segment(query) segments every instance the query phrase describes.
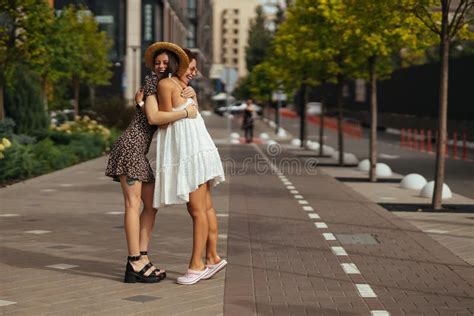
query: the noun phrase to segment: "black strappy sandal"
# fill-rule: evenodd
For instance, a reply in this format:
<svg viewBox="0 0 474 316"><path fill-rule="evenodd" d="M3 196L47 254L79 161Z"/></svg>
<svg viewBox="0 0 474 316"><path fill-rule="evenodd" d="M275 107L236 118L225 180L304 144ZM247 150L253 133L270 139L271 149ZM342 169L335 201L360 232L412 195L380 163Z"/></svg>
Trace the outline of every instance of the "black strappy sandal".
<svg viewBox="0 0 474 316"><path fill-rule="evenodd" d="M167 276L165 271L162 272L159 268L155 267L156 270L154 271L156 276L157 277L161 279L159 280L163 280ZM141 251L140 254L142 256L148 256L148 252L146 251ZM154 266L150 261L149 263L153 266Z"/></svg>
<svg viewBox="0 0 474 316"><path fill-rule="evenodd" d="M153 271L150 275L146 276L145 273L154 266L150 263L146 264L139 272L136 272L130 262L141 260L140 259L141 256L128 256L124 280L124 283L157 283L161 281L161 278L156 275Z"/></svg>

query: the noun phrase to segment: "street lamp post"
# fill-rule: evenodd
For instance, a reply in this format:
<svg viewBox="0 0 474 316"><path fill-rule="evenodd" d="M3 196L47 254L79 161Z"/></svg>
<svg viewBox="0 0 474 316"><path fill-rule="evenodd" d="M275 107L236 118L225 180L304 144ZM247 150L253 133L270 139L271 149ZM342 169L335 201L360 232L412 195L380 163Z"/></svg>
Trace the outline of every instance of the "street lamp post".
<svg viewBox="0 0 474 316"><path fill-rule="evenodd" d="M141 49L141 46L139 45L130 45L129 48L131 48L133 52L132 59L132 100L134 94L137 89L136 85L137 81L137 62L136 53L137 49Z"/></svg>
<svg viewBox="0 0 474 316"><path fill-rule="evenodd" d="M235 68L229 66L225 66L224 69L224 74L221 76L221 80L224 81L225 85L226 98L227 126L227 130L229 137L229 141L230 139L231 127L231 121L233 117L230 110L231 110L230 105L230 95L234 89L235 83L237 79L237 72Z"/></svg>
<svg viewBox="0 0 474 316"><path fill-rule="evenodd" d="M276 129L275 131L276 135L279 135L280 127L280 117L281 99L281 95L280 91L278 92L277 105L275 113L275 117Z"/></svg>

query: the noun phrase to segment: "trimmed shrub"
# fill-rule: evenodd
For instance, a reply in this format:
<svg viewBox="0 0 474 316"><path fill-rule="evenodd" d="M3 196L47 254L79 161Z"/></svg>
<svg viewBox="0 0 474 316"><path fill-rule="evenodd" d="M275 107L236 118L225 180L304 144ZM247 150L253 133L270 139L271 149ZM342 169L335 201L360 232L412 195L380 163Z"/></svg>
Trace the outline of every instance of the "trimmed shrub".
<svg viewBox="0 0 474 316"><path fill-rule="evenodd" d="M42 168L41 173L45 173L64 168L79 162L80 159L66 146L55 146L52 140L47 138L37 143L33 148L33 151L36 157L39 161Z"/></svg>
<svg viewBox="0 0 474 316"><path fill-rule="evenodd" d="M37 160L33 149L33 145L28 145L12 144L14 145L4 151L4 158L0 160L0 182L4 182L13 179L25 179L40 174L42 169L40 161Z"/></svg>
<svg viewBox="0 0 474 316"><path fill-rule="evenodd" d="M12 118L16 124L15 129L15 134L29 134L34 131L47 129L49 120L42 101L40 85L38 80L34 74L26 68L21 67L16 70L16 73L11 86L6 86L5 101L6 116Z"/></svg>

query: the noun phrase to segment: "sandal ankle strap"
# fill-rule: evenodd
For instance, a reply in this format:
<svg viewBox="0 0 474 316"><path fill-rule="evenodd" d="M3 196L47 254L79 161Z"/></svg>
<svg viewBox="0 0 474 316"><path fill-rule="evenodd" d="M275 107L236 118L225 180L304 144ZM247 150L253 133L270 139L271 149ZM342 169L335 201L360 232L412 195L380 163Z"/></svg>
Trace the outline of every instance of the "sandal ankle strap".
<svg viewBox="0 0 474 316"><path fill-rule="evenodd" d="M136 261L140 260L140 257L142 256L128 256L128 260L134 262L132 261Z"/></svg>
<svg viewBox="0 0 474 316"><path fill-rule="evenodd" d="M140 251L140 255L144 256L148 254L148 252L146 251Z"/></svg>

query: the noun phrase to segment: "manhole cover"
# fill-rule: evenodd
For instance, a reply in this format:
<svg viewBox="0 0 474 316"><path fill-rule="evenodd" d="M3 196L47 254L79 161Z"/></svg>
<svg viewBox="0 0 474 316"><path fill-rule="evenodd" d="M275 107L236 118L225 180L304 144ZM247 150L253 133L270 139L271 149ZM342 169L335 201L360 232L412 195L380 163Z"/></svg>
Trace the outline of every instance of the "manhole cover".
<svg viewBox="0 0 474 316"><path fill-rule="evenodd" d="M142 302L143 303L160 299L160 297L157 297L145 295L136 295L138 296L134 296L125 298L122 299L126 300L138 302Z"/></svg>
<svg viewBox="0 0 474 316"><path fill-rule="evenodd" d="M337 239L338 239L341 244L355 244L370 245L374 245L380 243L370 234L336 234Z"/></svg>
<svg viewBox="0 0 474 316"><path fill-rule="evenodd" d="M52 246L46 248L61 250L64 249L73 248L70 246L56 245L58 246Z"/></svg>

